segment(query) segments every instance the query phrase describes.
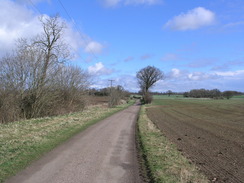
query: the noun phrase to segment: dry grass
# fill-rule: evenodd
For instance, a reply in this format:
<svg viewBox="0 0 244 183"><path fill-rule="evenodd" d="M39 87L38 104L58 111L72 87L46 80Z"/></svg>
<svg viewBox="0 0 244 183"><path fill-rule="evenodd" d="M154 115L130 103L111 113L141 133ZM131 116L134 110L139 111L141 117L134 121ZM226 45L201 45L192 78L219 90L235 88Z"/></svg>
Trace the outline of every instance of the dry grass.
<svg viewBox="0 0 244 183"><path fill-rule="evenodd" d="M141 109L140 117L138 122L139 128L139 134L142 145L142 150L147 160L148 167L150 171L151 177L153 181L151 182L162 183L188 183L192 182L197 183L206 183L208 182L207 178L202 175L193 164L190 164L186 158L182 156L175 146L171 143L163 136L161 132L149 119L146 114L145 109L145 105Z"/></svg>

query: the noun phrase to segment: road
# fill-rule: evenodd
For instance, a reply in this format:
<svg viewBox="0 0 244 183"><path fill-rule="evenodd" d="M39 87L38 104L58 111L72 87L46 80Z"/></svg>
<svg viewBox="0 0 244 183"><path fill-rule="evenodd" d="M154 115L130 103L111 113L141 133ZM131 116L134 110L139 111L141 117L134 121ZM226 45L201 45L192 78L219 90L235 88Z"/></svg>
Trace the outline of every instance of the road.
<svg viewBox="0 0 244 183"><path fill-rule="evenodd" d="M18 174L7 181L7 183L22 183L20 182L29 183L134 183L141 182L140 180L137 160L136 156L135 137L135 125L140 106L138 105L134 105L109 117L90 127L84 131L78 134L63 144L53 150Z"/></svg>

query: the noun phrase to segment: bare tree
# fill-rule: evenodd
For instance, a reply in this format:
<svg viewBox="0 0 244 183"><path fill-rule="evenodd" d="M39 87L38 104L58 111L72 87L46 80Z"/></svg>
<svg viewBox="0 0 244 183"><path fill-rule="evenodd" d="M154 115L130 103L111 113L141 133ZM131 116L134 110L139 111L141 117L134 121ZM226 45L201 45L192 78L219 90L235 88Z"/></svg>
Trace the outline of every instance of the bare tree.
<svg viewBox="0 0 244 183"><path fill-rule="evenodd" d="M0 122L14 121L23 118L28 118L39 117L58 114L80 109L84 103L81 99L82 92L89 86L89 76L81 69L77 67L68 66L64 63L70 58L70 53L68 45L64 42L63 33L65 25L58 16L54 17L42 17L40 20L43 27L43 33L31 39L19 39L17 43L17 47L12 54L0 59Z"/></svg>
<svg viewBox="0 0 244 183"><path fill-rule="evenodd" d="M161 71L157 68L153 66L147 66L139 71L136 76L138 81L139 86L143 94L144 101L145 103L149 103L151 102L147 99L151 98L146 96L149 96L149 88L153 87L156 82L164 78L164 75L162 71Z"/></svg>
<svg viewBox="0 0 244 183"><path fill-rule="evenodd" d="M110 93L108 105L109 107L113 107L119 104L122 99L126 99L127 91L125 91L125 89L120 85L119 85L115 87L110 87Z"/></svg>
<svg viewBox="0 0 244 183"><path fill-rule="evenodd" d="M173 92L170 90L167 91L168 97L170 97Z"/></svg>
<svg viewBox="0 0 244 183"><path fill-rule="evenodd" d="M41 17L40 20L42 24L43 29L43 33L37 36L32 40L32 44L29 46L33 46L41 51L42 57L43 55L42 60L41 75L39 83L40 87L45 84L45 82L47 75L48 70L53 66L53 64L63 63L67 61L70 57L70 52L68 44L65 43L63 37L64 30L66 26L65 27L65 23L57 16L53 16L55 17Z"/></svg>
<svg viewBox="0 0 244 183"><path fill-rule="evenodd" d="M86 104L86 101L84 97L87 93L87 88L89 87L90 83L90 75L79 67L73 66L60 66L60 70L57 74L53 81L50 84L56 89L54 90L58 92L61 107L66 109L65 111L67 112L76 111L80 110L84 108Z"/></svg>
<svg viewBox="0 0 244 183"><path fill-rule="evenodd" d="M47 103L46 101L49 100L55 101L56 99L52 92L46 92L50 90L50 85L48 85L49 81L52 80L59 70L58 68L60 63L66 62L70 57L70 52L68 46L64 41L63 36L63 32L65 28L65 23L57 16L52 17L41 17L40 20L42 24L43 33L38 35L32 39L28 40L23 39L19 41L18 46L18 51L21 58L28 64L29 70L29 77L27 81L29 85L28 90L28 95L24 96L23 101L24 108L29 112L24 115L28 118L42 116ZM26 83L24 86L26 87Z"/></svg>

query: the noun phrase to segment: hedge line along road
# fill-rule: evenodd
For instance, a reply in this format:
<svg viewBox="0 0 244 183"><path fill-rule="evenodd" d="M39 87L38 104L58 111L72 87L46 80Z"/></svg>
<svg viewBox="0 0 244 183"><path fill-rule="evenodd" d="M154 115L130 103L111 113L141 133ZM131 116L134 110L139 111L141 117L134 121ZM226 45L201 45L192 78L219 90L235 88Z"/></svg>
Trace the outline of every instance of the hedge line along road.
<svg viewBox="0 0 244 183"><path fill-rule="evenodd" d="M8 183L55 183L114 183L134 183L141 182L139 175L138 164L136 156L135 133L135 128L137 117L140 107L140 106L136 104L109 117L90 127L84 131L78 134L66 142L45 155L42 158L35 162L15 176L6 181Z"/></svg>

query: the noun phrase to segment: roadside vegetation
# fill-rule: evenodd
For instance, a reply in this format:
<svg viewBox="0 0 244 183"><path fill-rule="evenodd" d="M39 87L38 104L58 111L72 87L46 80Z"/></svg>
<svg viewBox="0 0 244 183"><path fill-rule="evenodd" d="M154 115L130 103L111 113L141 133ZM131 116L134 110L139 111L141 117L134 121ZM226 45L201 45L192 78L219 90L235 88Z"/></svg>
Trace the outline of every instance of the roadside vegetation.
<svg viewBox="0 0 244 183"><path fill-rule="evenodd" d="M0 124L0 182L2 182L8 177L13 175L20 170L27 166L32 161L37 159L46 152L50 151L52 149L59 144L65 141L77 133L85 129L91 125L105 118L114 113L124 109L129 106L133 104L133 101L113 108L109 108L102 105L96 106L98 105L91 106L87 108L82 112L73 113L62 116L40 118L21 121L5 124Z"/></svg>
<svg viewBox="0 0 244 183"><path fill-rule="evenodd" d="M13 51L0 58L0 164L0 182L23 168L43 154L87 127L111 114L123 109L132 103L128 102L129 95L122 86L115 86L102 89L90 89L94 77L80 67L68 64L73 57L74 53L64 37L67 26L63 20L58 16L49 17L43 16L39 18L43 31L39 34L29 39L23 38L16 40L16 46ZM100 102L100 107L93 106Z"/></svg>
<svg viewBox="0 0 244 183"><path fill-rule="evenodd" d="M67 113L83 110L86 104L85 94L91 82L91 76L85 71L79 67L69 65L68 62L72 57L72 53L68 44L64 39L64 33L66 29L66 26L63 20L57 16L51 17L40 17L40 22L42 25L43 32L29 39L22 38L16 41L16 46L14 50L0 59L0 63L1 67L0 72L0 123L5 123L27 119L49 116L60 115Z"/></svg>
<svg viewBox="0 0 244 183"><path fill-rule="evenodd" d="M148 169L148 175L152 182L159 183L186 183L190 182L199 183L204 183L208 182L207 178L199 172L195 165L190 163L177 149L175 145L170 142L146 115L146 108L151 105L143 105L140 112L140 117L138 123L138 133L140 144L140 149L143 155L142 155L145 159L145 163Z"/></svg>
<svg viewBox="0 0 244 183"><path fill-rule="evenodd" d="M62 115L72 112L82 111L90 103L88 95L105 96L109 96L109 107L113 107L119 104L122 99L124 100L127 92L120 86L106 88L100 91L95 89L89 89L93 76L81 68L68 63L72 58L72 50L64 37L67 25L59 16L49 17L41 16L40 21L43 30L42 33L35 36L29 39L22 38L16 41L16 48L11 52L0 58L0 123L7 123L22 120L42 117Z"/></svg>

